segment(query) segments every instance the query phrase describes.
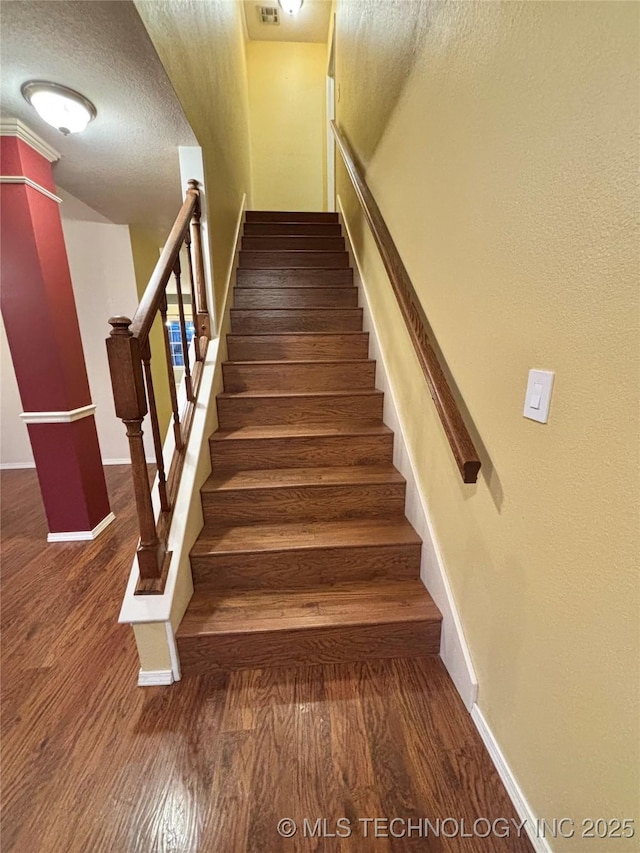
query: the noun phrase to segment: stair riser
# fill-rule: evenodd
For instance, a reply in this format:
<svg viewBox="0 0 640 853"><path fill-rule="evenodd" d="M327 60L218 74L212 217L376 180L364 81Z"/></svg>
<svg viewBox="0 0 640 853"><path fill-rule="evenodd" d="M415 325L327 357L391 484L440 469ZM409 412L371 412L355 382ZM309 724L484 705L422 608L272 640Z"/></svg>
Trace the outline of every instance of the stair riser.
<svg viewBox="0 0 640 853"><path fill-rule="evenodd" d="M344 582L410 581L419 579L421 550L420 544L401 544L373 547L359 546L336 548L327 548L200 556L191 556L194 585L200 590L223 591L268 589L272 590L310 588L320 585Z"/></svg>
<svg viewBox="0 0 640 853"><path fill-rule="evenodd" d="M223 441L211 440L210 444L213 469L226 468L237 470L259 470L280 468L377 465L381 465L392 461L393 449L393 434L377 436L341 436L276 439L227 439Z"/></svg>
<svg viewBox="0 0 640 853"><path fill-rule="evenodd" d="M341 252L345 250L344 238L340 236L301 236L296 235L290 236L285 235L277 236L249 236L245 235L242 239L242 250L249 250L269 251L276 250L310 250L318 252Z"/></svg>
<svg viewBox="0 0 640 853"><path fill-rule="evenodd" d="M243 669L266 668L292 665L341 663L386 658L415 657L438 654L440 645L440 623L435 621L321 628L247 633L222 636L178 637L178 646L183 674L209 673L229 669Z"/></svg>
<svg viewBox="0 0 640 853"><path fill-rule="evenodd" d="M340 269L320 269L316 268L302 269L258 269L237 269L236 284L242 287L258 287L262 288L271 287L279 288L290 287L349 287L353 285L353 272L352 268Z"/></svg>
<svg viewBox="0 0 640 853"><path fill-rule="evenodd" d="M336 421L382 420L383 398L381 394L367 395L348 397L299 397L224 398L218 397L217 401L219 424L222 429L258 424L330 423Z"/></svg>
<svg viewBox="0 0 640 853"><path fill-rule="evenodd" d="M228 392L255 391L280 391L301 392L332 391L356 389L373 389L375 381L375 362L367 362L353 363L345 362L330 364L227 364L223 364L224 389Z"/></svg>
<svg viewBox="0 0 640 853"><path fill-rule="evenodd" d="M247 222L244 226L243 232L245 236L268 236L272 235L279 236L297 235L302 236L341 236L341 228L340 224L332 223L281 223L275 222L269 223Z"/></svg>
<svg viewBox="0 0 640 853"><path fill-rule="evenodd" d="M327 287L317 288L308 287L300 288L275 288L237 287L234 292L234 302L235 308L246 309L271 309L315 307L344 308L357 307L358 301L358 292L356 288L350 287L331 288Z"/></svg>
<svg viewBox="0 0 640 853"><path fill-rule="evenodd" d="M245 222L249 223L258 222L283 222L306 223L338 223L338 214L333 212L294 212L288 211L284 212L278 211L247 211L245 215Z"/></svg>
<svg viewBox="0 0 640 853"><path fill-rule="evenodd" d="M218 492L203 492L202 497L204 520L225 525L263 522L333 521L356 518L395 517L401 518L404 512L405 496L405 483L382 483L384 484L315 486L244 489L234 491L225 489Z"/></svg>
<svg viewBox="0 0 640 853"><path fill-rule="evenodd" d="M347 252L299 251L287 251L283 250L265 251L249 251L241 250L239 264L240 268L262 269L281 268L304 268L308 267L321 268L347 268L349 263Z"/></svg>
<svg viewBox="0 0 640 853"><path fill-rule="evenodd" d="M233 333L239 334L281 332L362 331L362 308L344 309L317 309L288 309L284 310L268 309L231 309L231 328Z"/></svg>
<svg viewBox="0 0 640 853"><path fill-rule="evenodd" d="M342 335L338 334L325 335L321 333L313 334L294 334L284 335L227 335L228 354L229 360L240 361L279 360L296 359L300 360L327 359L363 359L368 357L368 333Z"/></svg>

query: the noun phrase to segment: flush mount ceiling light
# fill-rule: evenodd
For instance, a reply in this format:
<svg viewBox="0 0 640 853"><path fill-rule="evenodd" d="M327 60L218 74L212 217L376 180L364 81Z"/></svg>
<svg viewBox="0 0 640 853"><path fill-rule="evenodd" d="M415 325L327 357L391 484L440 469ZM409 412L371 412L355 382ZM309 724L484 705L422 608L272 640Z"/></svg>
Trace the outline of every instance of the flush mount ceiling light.
<svg viewBox="0 0 640 853"><path fill-rule="evenodd" d="M303 4L303 0L278 0L278 4L282 9L286 13L290 15L296 15L300 10Z"/></svg>
<svg viewBox="0 0 640 853"><path fill-rule="evenodd" d="M22 84L21 91L24 97L45 121L65 135L82 131L98 115L95 107L89 100L79 93L67 87L47 81L33 80Z"/></svg>

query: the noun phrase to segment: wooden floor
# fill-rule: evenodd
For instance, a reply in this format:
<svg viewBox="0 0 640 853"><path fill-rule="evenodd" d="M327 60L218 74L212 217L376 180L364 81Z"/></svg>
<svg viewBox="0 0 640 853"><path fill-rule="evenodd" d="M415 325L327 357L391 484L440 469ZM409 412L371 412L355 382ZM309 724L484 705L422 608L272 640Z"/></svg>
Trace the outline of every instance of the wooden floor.
<svg viewBox="0 0 640 853"><path fill-rule="evenodd" d="M137 662L132 632L115 622L134 550L133 504L127 467L106 469L116 520L96 543L46 544L46 528L33 471L7 471L2 475L2 851L26 853L112 853L286 851L380 851L414 849L433 851L531 851L530 843L511 826L510 837L419 837L418 819L454 819L469 835L477 818L518 820L467 714L438 659L397 660L192 677L168 688L136 688ZM351 820L352 837L304 837L304 819L326 818L325 834L335 832L338 818ZM280 838L276 826L282 818L292 818L300 825L294 839ZM401 818L392 827L398 838L384 837L385 824L361 823L364 818ZM409 818L413 822L412 839L406 838Z"/></svg>

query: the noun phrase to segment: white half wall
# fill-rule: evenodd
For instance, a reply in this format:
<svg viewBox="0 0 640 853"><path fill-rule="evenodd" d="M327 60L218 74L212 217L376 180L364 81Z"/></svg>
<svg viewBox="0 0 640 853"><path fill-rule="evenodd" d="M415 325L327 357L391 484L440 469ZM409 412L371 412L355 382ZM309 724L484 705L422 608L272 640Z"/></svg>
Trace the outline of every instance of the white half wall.
<svg viewBox="0 0 640 853"><path fill-rule="evenodd" d="M209 343L179 486L168 542L168 550L172 553L164 592L160 595L134 595L139 573L136 557L133 563L118 621L133 625L140 661L139 686L168 683L166 662L170 662L173 682L180 679L180 668L175 635L193 592L193 587L189 554L204 524L200 489L212 471L208 439L218 426L216 397L223 389L222 364L227 358L226 335L230 328L230 311L240 246L246 199L244 195L238 214L234 246L230 258L219 332ZM168 430L163 453L167 466L174 453L173 430ZM156 517L161 512L155 479L152 495ZM184 381L178 391L180 409L186 401Z"/></svg>

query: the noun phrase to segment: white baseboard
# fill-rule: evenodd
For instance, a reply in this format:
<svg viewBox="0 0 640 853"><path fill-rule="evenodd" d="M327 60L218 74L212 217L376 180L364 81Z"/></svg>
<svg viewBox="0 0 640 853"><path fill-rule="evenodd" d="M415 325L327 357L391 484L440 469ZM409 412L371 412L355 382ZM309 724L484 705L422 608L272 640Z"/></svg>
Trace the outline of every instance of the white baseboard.
<svg viewBox="0 0 640 853"><path fill-rule="evenodd" d="M234 247L229 267L229 278L226 284L224 305L220 318L221 329L209 344L202 374L198 404L195 410L169 537L169 549L172 553L164 591L161 595L134 595L139 574L137 560L134 559L118 621L136 626L136 635L145 630L146 623L164 623L166 632L164 639L155 628L150 640L157 648L162 641L162 649L167 651L171 669L158 674L154 671L140 670L139 685L167 685L179 680L181 676L179 655L174 632L181 620L193 590L189 554L203 526L203 519L200 489L212 470L208 439L217 426L216 387L222 388L222 362L226 357L225 341L236 261L240 246L246 197L243 197L238 214ZM163 451L165 459L171 459L173 454L173 431L169 429ZM157 490L154 486L154 510L158 515ZM179 390L179 400L184 391L184 383Z"/></svg>
<svg viewBox="0 0 640 853"><path fill-rule="evenodd" d="M174 683L173 671L171 669L165 670L159 670L145 671L141 669L138 676L138 687L155 686L167 686Z"/></svg>
<svg viewBox="0 0 640 853"><path fill-rule="evenodd" d="M47 542L84 541L93 540L97 538L111 522L115 520L115 514L111 512L95 527L89 531L69 531L53 533L49 533L47 537Z"/></svg>
<svg viewBox="0 0 640 853"><path fill-rule="evenodd" d="M478 705L474 704L471 713L471 717L489 754L521 821L525 821L525 829L536 853L554 853L547 839L537 834L538 821L515 778L496 739Z"/></svg>
<svg viewBox="0 0 640 853"><path fill-rule="evenodd" d="M363 310L363 329L369 333L369 357L376 360L376 387L384 393L383 421L394 433L394 465L406 479L406 516L423 540L421 559L421 578L443 616L440 655L467 709L471 710L478 697L478 683L453 596L448 580L442 556L423 496L418 488L413 460L404 439L404 431L380 346L376 325L369 307L365 284L360 273L361 267L354 249L339 195L338 205L351 263L354 268L354 282L359 288L359 303Z"/></svg>
<svg viewBox="0 0 640 853"><path fill-rule="evenodd" d="M28 469L32 469L36 468L35 462L31 461L32 462L14 462L0 463L0 470ZM120 465L131 465L131 460L129 456L125 458L108 458L102 459L102 464L105 466ZM149 457L147 460L148 463L155 464L155 458Z"/></svg>
<svg viewBox="0 0 640 853"><path fill-rule="evenodd" d="M31 469L35 469L35 462L7 462L5 463L0 463L0 470L12 470Z"/></svg>

